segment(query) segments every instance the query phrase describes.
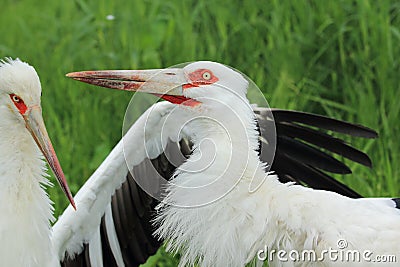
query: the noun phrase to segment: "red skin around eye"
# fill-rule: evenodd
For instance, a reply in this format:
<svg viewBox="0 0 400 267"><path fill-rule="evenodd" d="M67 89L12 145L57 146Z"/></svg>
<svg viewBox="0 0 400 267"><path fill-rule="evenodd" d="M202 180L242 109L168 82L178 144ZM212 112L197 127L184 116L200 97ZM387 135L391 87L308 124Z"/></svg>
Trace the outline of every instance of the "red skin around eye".
<svg viewBox="0 0 400 267"><path fill-rule="evenodd" d="M204 69L199 69L195 71L188 74L188 78L190 79L191 83L185 84L182 86L184 90L185 89L196 87L198 87L201 85L205 85L212 84L218 81L219 80L210 70ZM207 72L211 75L211 78L207 80L206 81L203 77L203 75L206 71Z"/></svg>
<svg viewBox="0 0 400 267"><path fill-rule="evenodd" d="M189 77L190 82L186 84L183 84L182 87L184 90L189 88L198 87L202 85L206 85L215 83L219 80L210 70L204 69L199 69L195 71L188 74L188 79ZM154 94L172 103L177 104L181 104L187 106L194 107L200 104L202 103L193 99L187 98L183 96L165 95ZM210 75L210 79L204 79L203 76L206 71Z"/></svg>
<svg viewBox="0 0 400 267"><path fill-rule="evenodd" d="M23 115L25 114L28 108L27 107L21 98L20 98L14 94L10 94L10 97L14 104L17 108L18 109L20 114ZM19 101L18 102L14 101L14 97L18 97Z"/></svg>

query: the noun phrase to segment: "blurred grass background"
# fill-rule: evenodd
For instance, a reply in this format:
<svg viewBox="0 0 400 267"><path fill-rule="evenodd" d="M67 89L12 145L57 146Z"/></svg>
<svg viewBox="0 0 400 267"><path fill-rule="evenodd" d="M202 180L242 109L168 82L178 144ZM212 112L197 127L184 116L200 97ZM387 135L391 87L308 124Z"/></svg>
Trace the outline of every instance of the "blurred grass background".
<svg viewBox="0 0 400 267"><path fill-rule="evenodd" d="M347 140L372 156L374 167L370 170L355 164L351 164L354 174L340 179L365 196L400 196L399 136L400 90L400 2L383 0L338 1L294 1L288 0L254 1L216 1L114 0L73 0L67 1L1 0L0 17L0 57L18 57L34 66L42 80L44 120L72 190L74 194L97 167L120 138L124 111L131 97L130 93L107 90L79 83L64 77L67 72L91 69L126 69L161 68L188 61L205 60L217 61L237 68L252 78L265 94L271 106L319 113L366 125L377 130L381 137L377 140ZM65 208L66 201L59 188L55 187L49 190L58 214ZM165 252L161 251L146 266L176 266L177 259L165 259Z"/></svg>

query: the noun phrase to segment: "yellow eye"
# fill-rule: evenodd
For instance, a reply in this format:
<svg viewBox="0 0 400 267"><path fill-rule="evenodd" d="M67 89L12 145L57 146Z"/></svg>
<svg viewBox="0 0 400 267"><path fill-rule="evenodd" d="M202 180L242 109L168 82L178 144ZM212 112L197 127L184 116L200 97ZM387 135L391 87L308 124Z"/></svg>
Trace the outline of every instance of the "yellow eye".
<svg viewBox="0 0 400 267"><path fill-rule="evenodd" d="M202 75L203 79L206 80L210 80L211 78L211 74L208 72L204 72Z"/></svg>

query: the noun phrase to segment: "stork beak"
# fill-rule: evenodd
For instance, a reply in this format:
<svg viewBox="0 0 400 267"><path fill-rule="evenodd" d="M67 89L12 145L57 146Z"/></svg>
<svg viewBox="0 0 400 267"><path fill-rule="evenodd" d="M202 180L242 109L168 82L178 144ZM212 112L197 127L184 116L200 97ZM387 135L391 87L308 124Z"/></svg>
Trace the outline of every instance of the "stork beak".
<svg viewBox="0 0 400 267"><path fill-rule="evenodd" d="M68 73L66 76L86 83L98 86L120 90L140 92L143 92L159 96L173 103L180 104L190 100L191 105L196 100L189 99L183 96L183 89L184 85L189 83L183 70L178 68L172 68L170 69L135 70L115 70L93 71L85 71Z"/></svg>
<svg viewBox="0 0 400 267"><path fill-rule="evenodd" d="M53 147L49 137L43 120L40 106L32 106L23 116L26 123L26 127L31 134L33 138L45 157L49 165L56 177L58 182L74 209L76 208L73 198L67 183L63 172Z"/></svg>

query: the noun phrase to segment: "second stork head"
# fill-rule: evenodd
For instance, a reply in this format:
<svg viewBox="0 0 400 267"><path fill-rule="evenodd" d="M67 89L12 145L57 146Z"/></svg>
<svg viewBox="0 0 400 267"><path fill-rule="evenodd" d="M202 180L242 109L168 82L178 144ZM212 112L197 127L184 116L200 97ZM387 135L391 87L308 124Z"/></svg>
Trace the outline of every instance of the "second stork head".
<svg viewBox="0 0 400 267"><path fill-rule="evenodd" d="M32 138L46 159L50 167L54 173L63 191L69 200L73 207L75 207L74 201L71 193L69 189L63 172L47 132L42 116L41 101L41 86L39 78L34 68L27 64L19 60L6 59L0 62L0 101L1 127L6 127L11 136L20 136L22 134L23 139L15 140L15 146L29 147L31 146L24 146L24 142L31 142ZM20 153L15 150L8 153ZM5 141L10 142L10 140Z"/></svg>

